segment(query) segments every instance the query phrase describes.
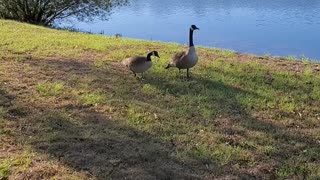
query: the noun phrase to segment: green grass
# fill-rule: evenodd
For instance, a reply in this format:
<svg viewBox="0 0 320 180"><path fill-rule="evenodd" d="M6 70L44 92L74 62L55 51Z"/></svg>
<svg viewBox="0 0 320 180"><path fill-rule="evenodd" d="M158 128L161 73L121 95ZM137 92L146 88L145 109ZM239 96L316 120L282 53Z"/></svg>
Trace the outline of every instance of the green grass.
<svg viewBox="0 0 320 180"><path fill-rule="evenodd" d="M55 30L9 21L0 20L0 128L0 138L4 143L0 147L5 153L0 152L1 172L5 178L14 179L24 176L45 179L120 179L136 177L140 179L194 179L198 177L206 179L222 178L293 179L318 179L319 173L320 111L320 79L319 64L306 61L297 61L292 57L283 59L268 56L261 57L236 53L232 51L197 47L200 62L191 71L192 78L188 81L185 70L179 74L177 69L164 69L172 54L187 48L176 44L110 37ZM144 55L153 50L157 50L162 58L153 60L153 66L145 75L144 79L137 78L118 63L125 58L134 55ZM12 161L4 157L20 157L28 148L34 153L29 164L22 169L11 166Z"/></svg>
<svg viewBox="0 0 320 180"><path fill-rule="evenodd" d="M31 157L32 155L33 154L24 152L22 155L15 157L9 157L1 161L0 166L0 179L7 179L9 178L11 173L11 169L17 169L22 170L27 168L30 167L31 163Z"/></svg>
<svg viewBox="0 0 320 180"><path fill-rule="evenodd" d="M4 107L0 107L0 119L3 119L7 112Z"/></svg>
<svg viewBox="0 0 320 180"><path fill-rule="evenodd" d="M62 92L63 94L64 86L62 83L39 83L36 87L37 92L41 95L44 96L56 96L61 94Z"/></svg>
<svg viewBox="0 0 320 180"><path fill-rule="evenodd" d="M87 92L80 95L79 94L79 98L78 98L81 103L85 105L98 105L99 103L103 103L107 101L107 98L105 94L101 92L95 91L97 92Z"/></svg>
<svg viewBox="0 0 320 180"><path fill-rule="evenodd" d="M294 56L288 56L284 58L286 59L284 60L292 61L296 61L298 59Z"/></svg>
<svg viewBox="0 0 320 180"><path fill-rule="evenodd" d="M7 162L5 161L1 163L0 166L0 179L7 179L9 177L10 173L10 164Z"/></svg>

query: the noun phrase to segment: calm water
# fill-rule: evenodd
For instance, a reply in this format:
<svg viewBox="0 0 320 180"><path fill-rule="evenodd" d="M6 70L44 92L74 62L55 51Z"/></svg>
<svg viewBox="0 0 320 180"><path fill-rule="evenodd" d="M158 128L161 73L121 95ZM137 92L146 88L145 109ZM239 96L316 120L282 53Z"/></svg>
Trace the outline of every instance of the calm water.
<svg viewBox="0 0 320 180"><path fill-rule="evenodd" d="M76 22L62 23L61 26L68 25L72 25L76 28L97 33L103 31L107 35L114 35L118 33L125 37L170 42L174 42L184 44L188 44L188 29L191 24L195 24L201 29L195 33L195 44L205 46L229 49L237 51L262 55L267 54L279 56L305 56L311 58L320 60L320 0L215 0L132 0L129 6L118 9L111 15L109 21L97 21L93 23L80 23Z"/></svg>

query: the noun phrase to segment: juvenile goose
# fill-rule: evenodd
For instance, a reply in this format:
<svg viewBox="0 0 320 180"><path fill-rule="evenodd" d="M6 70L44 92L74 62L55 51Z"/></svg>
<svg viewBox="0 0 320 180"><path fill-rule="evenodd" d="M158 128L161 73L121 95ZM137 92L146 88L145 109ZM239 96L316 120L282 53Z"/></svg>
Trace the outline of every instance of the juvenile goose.
<svg viewBox="0 0 320 180"><path fill-rule="evenodd" d="M153 51L149 53L148 52L147 57L143 56L135 56L127 58L122 61L122 64L129 68L134 74L135 78L136 77L136 73L142 73L142 74L149 69L152 65L151 56L155 56L159 58L160 58L157 51Z"/></svg>
<svg viewBox="0 0 320 180"><path fill-rule="evenodd" d="M195 47L194 48L193 38L193 34L194 30L199 30L199 28L195 25L191 25L189 35L189 47L187 51L183 52L176 53L172 58L171 62L167 65L166 69L168 69L171 67L175 67L179 69L179 73L181 69L187 69L187 76L189 79L189 69L196 65L198 61L198 58Z"/></svg>

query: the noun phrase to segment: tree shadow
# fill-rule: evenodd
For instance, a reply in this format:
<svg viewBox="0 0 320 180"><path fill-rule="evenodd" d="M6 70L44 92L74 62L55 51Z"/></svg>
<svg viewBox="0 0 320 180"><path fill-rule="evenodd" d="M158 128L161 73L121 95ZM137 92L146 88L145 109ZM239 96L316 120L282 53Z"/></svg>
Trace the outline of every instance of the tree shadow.
<svg viewBox="0 0 320 180"><path fill-rule="evenodd" d="M245 170L234 168L232 161L226 166L216 164L210 168L195 156L189 156L185 159L176 157L174 153L177 149L171 142L165 141L159 137L128 125L126 119L121 119L122 115L115 118L111 112L100 111L98 107L86 106L72 102L53 104L44 102L38 104L27 104L33 108L33 113L39 118L29 117L29 122L34 126L24 133L24 137L34 136L29 142L38 152L49 154L79 171L87 171L94 177L100 179L111 178L120 179L124 178L135 179L190 179L219 177L244 178L258 178L271 177L276 173L272 170L266 172L259 170L253 173ZM259 161L264 162L264 158L273 159L278 162L271 166L280 166L294 154L298 154L306 148L317 148L317 142L310 137L286 129L267 120L252 116L244 106L239 101L242 96L249 96L253 98L264 98L255 93L204 78L195 74L192 80L181 83L175 83L162 76L150 76L143 82L137 80L132 77L127 77L128 73L115 63L111 63L101 68L95 67L90 61L80 61L51 59L47 60L29 60L25 62L31 66L38 76L36 81L61 81L73 89L82 79L89 78L88 85L90 90L100 89L122 102L116 105L119 111L128 107L122 107L124 103L133 101L144 104L151 109L155 106L164 112L168 111L167 107L175 107L179 105L165 100L153 99L140 89L146 84L150 84L162 92L178 98L198 95L204 92L205 99L200 99L195 102L191 98L184 101L192 105L186 107L185 114L180 115L191 124L205 126L211 126L216 130L228 137L235 135L241 136L248 140L251 131L257 131L271 136L274 141L269 145L276 145L278 149L266 158L265 154ZM220 121L219 116L211 116L202 121L193 122L193 108L200 105L204 105L209 109L219 109L219 113L228 118L227 125ZM240 126L250 133L241 133L235 130L234 126ZM248 150L255 156L256 152L251 146ZM226 138L225 142L230 144L230 139ZM241 146L234 142L232 146ZM301 146L295 147L298 142ZM161 101L158 105L155 101Z"/></svg>
<svg viewBox="0 0 320 180"><path fill-rule="evenodd" d="M53 104L45 99L37 99L37 101L31 103L15 104L22 108L28 109L27 116L16 123L23 123L23 131L18 139L30 145L38 152L44 154L48 154L51 158L56 159L79 172L84 171L88 172L91 177L99 179L199 179L204 176L200 172L207 172L206 167L200 167L196 161L183 161L175 157L172 153L174 149L170 143L163 142L160 138L144 132L129 126L122 120L105 112L99 112L94 106L86 106L72 102L68 103L61 103ZM59 81L71 86L75 86L73 79L68 75L79 75L80 78L84 78L92 73L92 67L86 62L82 63L68 60L51 60L49 61L29 60L24 62L30 65L33 69L32 74L36 74L35 81L47 81L52 82ZM105 75L104 79L111 80L108 76L114 76L113 70L117 71L117 67L108 71L99 71L94 73L101 73ZM20 79L21 82L30 81L31 76L25 74L24 79ZM115 91L106 83L102 86L110 90L110 94ZM90 83L97 83L97 79L95 79ZM58 100L64 101L64 96L63 98Z"/></svg>
<svg viewBox="0 0 320 180"><path fill-rule="evenodd" d="M169 154L173 151L171 146L154 137L149 134L131 128L123 124L112 121L105 115L88 108L68 106L66 107L62 106L53 110L49 107L37 107L42 110L43 114L40 119L35 119L35 122L41 122L40 129L31 129L33 136L36 130L36 137L30 142L36 150L42 153L51 155L78 171L87 171L94 177L98 179L104 179L108 178L117 179L199 179L201 176L195 171L193 166L184 163Z"/></svg>

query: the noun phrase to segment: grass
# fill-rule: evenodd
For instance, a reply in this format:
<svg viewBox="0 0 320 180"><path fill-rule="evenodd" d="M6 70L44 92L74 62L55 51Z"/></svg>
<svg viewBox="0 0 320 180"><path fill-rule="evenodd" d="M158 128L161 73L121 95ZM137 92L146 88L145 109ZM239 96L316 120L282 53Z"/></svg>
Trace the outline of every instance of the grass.
<svg viewBox="0 0 320 180"><path fill-rule="evenodd" d="M245 179L319 179L320 129L320 65L306 60L298 61L293 58L282 59L266 55L262 57L237 53L232 51L197 47L200 61L198 65L191 70L191 80L185 79L186 72L179 73L174 69L164 69L172 54L187 48L181 45L61 31L9 21L0 20L0 141L0 179L15 179L23 177L30 179L210 179L218 178ZM144 79L136 78L119 64L122 59L134 55L144 55L153 50L157 50L160 54L161 59L155 59L153 67L146 73Z"/></svg>
<svg viewBox="0 0 320 180"><path fill-rule="evenodd" d="M104 93L102 92L87 92L83 94L82 93L79 97L79 100L82 104L87 105L98 105L99 103L103 103L107 101L107 99Z"/></svg>
<svg viewBox="0 0 320 180"><path fill-rule="evenodd" d="M33 155L32 153L28 152L22 152L22 154L20 154L17 156L11 156L6 158L1 161L0 166L0 179L5 179L9 178L12 170L21 171L30 167L31 163L31 159Z"/></svg>
<svg viewBox="0 0 320 180"><path fill-rule="evenodd" d="M297 59L297 57L293 56L289 56L285 57L285 60L292 61L296 61Z"/></svg>
<svg viewBox="0 0 320 180"><path fill-rule="evenodd" d="M64 89L63 90L64 86L62 83L39 83L36 87L37 92L41 95L44 96L57 96L62 93L63 93Z"/></svg>

